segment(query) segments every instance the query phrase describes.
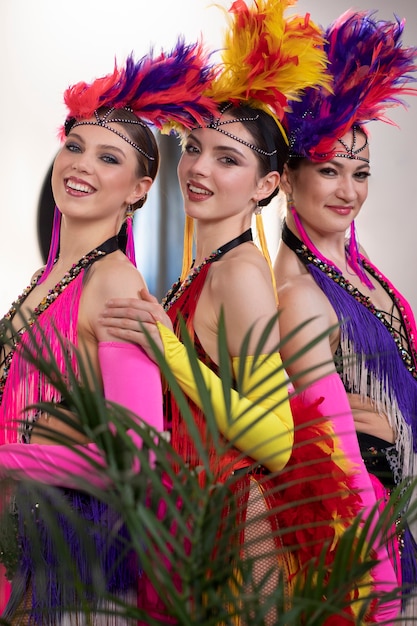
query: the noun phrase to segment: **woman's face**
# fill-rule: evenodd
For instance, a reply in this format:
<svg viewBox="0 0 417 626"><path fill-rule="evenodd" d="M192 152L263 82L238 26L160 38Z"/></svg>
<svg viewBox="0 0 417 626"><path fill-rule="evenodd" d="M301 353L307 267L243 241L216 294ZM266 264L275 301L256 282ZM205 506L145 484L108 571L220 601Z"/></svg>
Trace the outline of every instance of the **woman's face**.
<svg viewBox="0 0 417 626"><path fill-rule="evenodd" d="M294 170L286 168L283 178L283 189L292 199L294 205L306 228L322 233L345 232L359 212L368 195L368 178L370 174L369 164L361 160L345 157L335 156L327 161L318 163L303 160L298 169ZM342 139L347 146L352 146L352 133L348 132ZM338 153L347 153L342 144L338 141L333 148ZM362 133L358 133L356 149L365 143L365 138ZM368 146L357 155L369 159L369 149Z"/></svg>
<svg viewBox="0 0 417 626"><path fill-rule="evenodd" d="M178 166L178 177L184 200L185 213L195 219L208 221L231 220L243 217L250 219L258 201L267 196L267 176L261 177L259 171L259 162L255 152L244 144L213 129L201 128L191 132L186 141L184 150ZM253 143L253 138L241 122L233 122L227 126L227 131L249 143Z"/></svg>
<svg viewBox="0 0 417 626"><path fill-rule="evenodd" d="M52 188L55 201L63 215L84 220L114 220L117 228L124 216L127 205L132 204L146 193L152 182L149 177L138 177L137 170L138 164L135 149L123 139L107 129L94 125L80 125L71 130L55 160L52 173Z"/></svg>

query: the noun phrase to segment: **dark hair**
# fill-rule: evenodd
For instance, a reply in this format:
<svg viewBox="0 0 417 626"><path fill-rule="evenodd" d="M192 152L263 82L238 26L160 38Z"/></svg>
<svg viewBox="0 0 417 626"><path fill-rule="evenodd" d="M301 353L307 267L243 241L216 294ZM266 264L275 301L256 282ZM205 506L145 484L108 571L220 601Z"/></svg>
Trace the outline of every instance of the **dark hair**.
<svg viewBox="0 0 417 626"><path fill-rule="evenodd" d="M110 111L111 111L106 120L108 122L117 119L117 123L121 125L125 133L134 143L143 148L145 152L154 159L149 159L143 154L139 150L135 149L138 164L137 169L138 177L149 176L153 181L156 177L159 166L159 149L154 135L150 129L146 124L137 124L139 118L131 111L127 109L115 109L111 110L110 107L101 107L97 111L100 118ZM65 122L65 133L67 136L76 121L74 117ZM147 197L147 193L146 195L131 206L133 211L143 206Z"/></svg>
<svg viewBox="0 0 417 626"><path fill-rule="evenodd" d="M260 109L255 109L246 105L229 105L226 110L224 104L218 108L234 118L239 119L251 135L254 143L256 147L268 153L276 150L276 154L271 157L254 150L259 162L261 175L264 176L273 171L278 171L280 175L283 173L284 165L287 161L288 157L288 146L280 128L277 124L272 116ZM259 206L267 206L274 197L278 194L279 186L277 186L273 193L268 197L259 202Z"/></svg>
<svg viewBox="0 0 417 626"><path fill-rule="evenodd" d="M287 165L289 169L294 171L299 169L300 165L305 161L308 161L307 157L304 157L292 156L287 160Z"/></svg>

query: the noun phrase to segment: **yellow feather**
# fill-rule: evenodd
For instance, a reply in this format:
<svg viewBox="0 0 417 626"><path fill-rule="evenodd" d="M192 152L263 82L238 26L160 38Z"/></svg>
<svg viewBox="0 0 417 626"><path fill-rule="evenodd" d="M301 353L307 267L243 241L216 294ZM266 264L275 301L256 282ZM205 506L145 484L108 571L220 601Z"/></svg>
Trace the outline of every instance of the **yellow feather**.
<svg viewBox="0 0 417 626"><path fill-rule="evenodd" d="M285 18L284 13L287 8L295 4L295 0L258 0L249 8L243 0L236 0L230 9L221 60L221 70L210 87L207 94L217 102L242 101L255 108L260 108L273 115L276 120L281 120L285 112L289 107L288 100L299 98L305 88L322 86L330 88L331 79L326 72L327 58L323 49L323 34L321 29L309 19L309 15L303 16L296 15Z"/></svg>

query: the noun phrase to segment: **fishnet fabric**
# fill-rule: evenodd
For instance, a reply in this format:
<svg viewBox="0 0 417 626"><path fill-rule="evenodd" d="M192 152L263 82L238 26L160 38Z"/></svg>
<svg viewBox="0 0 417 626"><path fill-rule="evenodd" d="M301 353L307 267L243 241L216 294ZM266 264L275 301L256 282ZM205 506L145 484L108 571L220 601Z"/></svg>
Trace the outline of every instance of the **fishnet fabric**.
<svg viewBox="0 0 417 626"><path fill-rule="evenodd" d="M255 589L262 585L262 590L259 598L261 603L276 594L281 578L286 575L286 564L284 560L284 553L277 545L276 531L271 526L269 510L263 491L262 485L252 477L250 481L246 512L246 521L242 546L242 558L249 558L253 563L252 575ZM265 619L265 626L275 626L278 617L277 609L273 607L267 613ZM249 593L254 590L249 587L245 590ZM249 626L242 622L240 626Z"/></svg>

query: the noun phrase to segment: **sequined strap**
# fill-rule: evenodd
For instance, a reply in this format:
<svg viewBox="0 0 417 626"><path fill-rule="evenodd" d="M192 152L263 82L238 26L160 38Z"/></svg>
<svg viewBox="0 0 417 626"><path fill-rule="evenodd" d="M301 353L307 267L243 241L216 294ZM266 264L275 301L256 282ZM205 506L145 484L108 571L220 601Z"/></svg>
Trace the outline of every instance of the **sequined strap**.
<svg viewBox="0 0 417 626"><path fill-rule="evenodd" d="M298 258L308 269L318 283L316 276L320 273L339 287L347 294L373 314L376 319L385 326L393 339L404 363L413 377L417 379L417 370L416 365L417 361L410 321L404 313L404 301L372 263L363 257L363 264L365 268L381 286L391 299L393 304L392 311L388 313L375 307L370 298L365 295L338 271L333 266L329 265L315 255L288 227L285 221L282 228L282 241L296 254ZM330 293L326 293L324 286L320 285L328 297ZM399 313L394 316L393 311ZM396 322L396 328L392 324Z"/></svg>

